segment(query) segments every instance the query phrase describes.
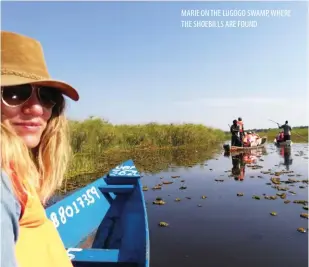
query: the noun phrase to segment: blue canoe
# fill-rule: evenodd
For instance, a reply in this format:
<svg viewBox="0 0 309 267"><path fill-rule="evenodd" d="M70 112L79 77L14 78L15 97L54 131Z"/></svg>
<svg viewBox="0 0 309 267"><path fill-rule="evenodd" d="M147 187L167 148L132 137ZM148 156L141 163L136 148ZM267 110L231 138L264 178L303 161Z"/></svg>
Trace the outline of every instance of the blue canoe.
<svg viewBox="0 0 309 267"><path fill-rule="evenodd" d="M57 229L66 248L69 256L74 266L78 267L111 266L124 266L149 267L149 233L146 207L140 179L140 175L132 160L128 160L113 169L106 175L83 188L78 190L46 209L46 213L48 217L54 224Z"/></svg>

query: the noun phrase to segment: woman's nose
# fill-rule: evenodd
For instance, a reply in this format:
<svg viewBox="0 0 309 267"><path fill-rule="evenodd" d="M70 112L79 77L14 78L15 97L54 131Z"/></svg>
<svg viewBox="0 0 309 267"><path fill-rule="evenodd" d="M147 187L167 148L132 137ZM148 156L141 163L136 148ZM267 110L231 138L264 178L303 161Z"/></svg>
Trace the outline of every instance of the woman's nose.
<svg viewBox="0 0 309 267"><path fill-rule="evenodd" d="M23 104L22 110L24 114L29 115L38 116L43 115L44 110L38 98L35 90L34 91L32 95L24 105Z"/></svg>

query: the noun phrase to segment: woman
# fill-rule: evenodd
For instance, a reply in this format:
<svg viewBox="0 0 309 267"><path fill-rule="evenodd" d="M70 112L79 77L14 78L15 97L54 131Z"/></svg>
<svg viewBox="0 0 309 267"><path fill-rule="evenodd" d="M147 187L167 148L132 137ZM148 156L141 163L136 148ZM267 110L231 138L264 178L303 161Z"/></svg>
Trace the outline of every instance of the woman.
<svg viewBox="0 0 309 267"><path fill-rule="evenodd" d="M42 49L40 43L33 39L15 33L1 31L1 138L1 180L2 184L1 193L1 225L2 229L1 244L2 253L1 260L1 266L12 267L18 266L23 267L49 267L54 266L68 267L72 265L58 233L53 224L46 216L43 206L56 189L61 186L69 159L70 152L67 121L64 115L65 100L63 94L76 101L80 98L78 92L68 84L51 79L47 70Z"/></svg>

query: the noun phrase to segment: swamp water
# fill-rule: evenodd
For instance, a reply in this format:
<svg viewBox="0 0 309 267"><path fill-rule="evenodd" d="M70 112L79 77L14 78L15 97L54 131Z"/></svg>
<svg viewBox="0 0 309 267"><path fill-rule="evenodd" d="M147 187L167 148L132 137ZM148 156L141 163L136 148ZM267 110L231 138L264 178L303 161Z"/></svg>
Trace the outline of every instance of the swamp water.
<svg viewBox="0 0 309 267"><path fill-rule="evenodd" d="M220 267L224 266L251 267L269 266L292 267L308 267L308 233L302 233L296 230L301 227L308 231L308 219L300 216L301 213L309 213L304 209L307 205L292 203L296 200L308 200L308 144L294 144L291 149L278 148L269 143L264 150L254 150L243 153L224 154L221 148L209 150L197 149L188 151L184 150L139 153L132 155L124 155L118 163L129 158L133 159L142 176L142 184L149 189L144 192L149 222L150 236L150 261L151 267L184 267L201 266ZM100 176L93 174L89 180L82 177L67 187L79 184L86 184ZM163 205L156 205L152 203L159 197L166 203ZM169 225L163 228L159 226L159 222L165 222ZM280 178L280 185L277 179L269 180L274 177ZM155 185L162 188L154 190Z"/></svg>

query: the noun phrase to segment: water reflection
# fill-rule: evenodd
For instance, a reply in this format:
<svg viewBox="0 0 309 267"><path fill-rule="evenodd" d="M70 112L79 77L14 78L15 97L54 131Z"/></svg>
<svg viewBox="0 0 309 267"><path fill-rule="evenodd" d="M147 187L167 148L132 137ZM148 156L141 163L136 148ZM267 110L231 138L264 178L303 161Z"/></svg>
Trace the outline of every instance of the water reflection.
<svg viewBox="0 0 309 267"><path fill-rule="evenodd" d="M74 161L72 164L70 172L72 176L66 180L62 188L58 193L59 194L67 193L76 189L77 188L82 187L104 175L106 173L112 168L124 161L128 159L132 159L141 174L155 174L164 171L168 171L180 167L185 167L190 168L196 165L201 164L208 160L213 158L216 154L220 152L221 146L215 147L184 148L172 149L150 150L135 150L112 153L106 155L84 154L79 154L75 155Z"/></svg>
<svg viewBox="0 0 309 267"><path fill-rule="evenodd" d="M249 150L237 152L224 152L224 156L232 159L232 167L231 171L232 175L236 181L243 181L245 176L246 169L246 165L249 164L256 164L259 157L263 155L267 154L267 152L265 148L258 150Z"/></svg>
<svg viewBox="0 0 309 267"><path fill-rule="evenodd" d="M279 163L279 166L285 166L286 170L290 170L290 166L292 165L293 161L292 157L291 156L291 147L281 147L277 149L278 154L284 159L284 161Z"/></svg>

